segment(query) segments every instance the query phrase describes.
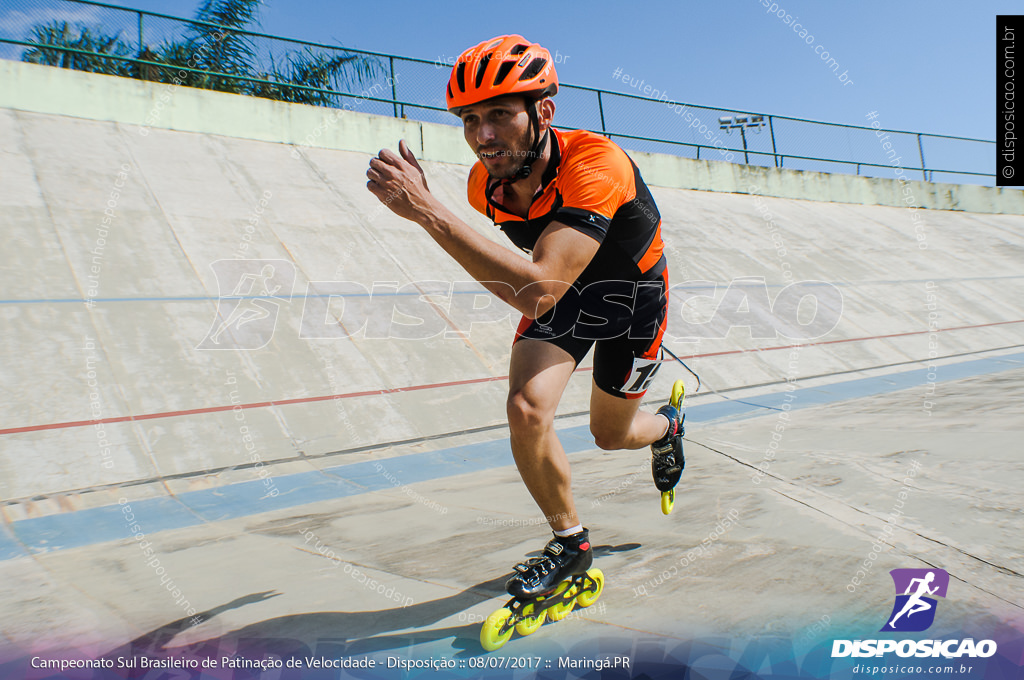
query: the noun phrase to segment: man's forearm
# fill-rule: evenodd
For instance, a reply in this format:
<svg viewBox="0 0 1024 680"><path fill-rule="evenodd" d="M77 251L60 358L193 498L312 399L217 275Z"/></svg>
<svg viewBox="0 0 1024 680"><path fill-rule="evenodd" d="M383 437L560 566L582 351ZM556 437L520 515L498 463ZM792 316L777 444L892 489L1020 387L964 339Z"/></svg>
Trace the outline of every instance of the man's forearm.
<svg viewBox="0 0 1024 680"><path fill-rule="evenodd" d="M530 285L544 281L543 273L536 264L520 257L506 248L484 237L456 216L441 203L435 201L435 209L416 220L432 238L474 278L492 293L532 319L552 305L540 303L546 292L543 285Z"/></svg>
<svg viewBox="0 0 1024 680"><path fill-rule="evenodd" d="M549 226L537 241L532 262L526 260L479 234L453 214L429 192L423 171L403 139L399 146L399 155L385 148L369 163L367 188L396 215L416 222L452 257L472 276L494 294L528 317L535 318L551 309L587 265L597 247L596 242L583 244L567 239L561 225L555 223Z"/></svg>

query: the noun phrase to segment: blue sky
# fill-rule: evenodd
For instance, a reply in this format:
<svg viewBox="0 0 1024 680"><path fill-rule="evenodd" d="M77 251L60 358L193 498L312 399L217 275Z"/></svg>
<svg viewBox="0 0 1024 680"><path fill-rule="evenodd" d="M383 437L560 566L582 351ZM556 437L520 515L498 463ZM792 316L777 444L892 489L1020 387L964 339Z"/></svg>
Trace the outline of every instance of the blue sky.
<svg viewBox="0 0 1024 680"><path fill-rule="evenodd" d="M883 127L994 139L994 15L1021 11L1020 0L927 1L828 2L824 0L779 0L776 4L809 31L815 41L809 45L781 18L767 11L772 0L612 2L515 2L468 3L385 0L363 3L302 0L265 0L261 19L264 32L431 60L456 56L464 48L496 34L518 32L560 54L559 75L563 82L623 92L634 91L611 75L617 68L683 102L861 125L867 124L865 113L876 110ZM192 17L198 0L107 0L112 4ZM813 48L828 51L852 84L842 84ZM69 3L16 0L7 7L49 6L76 7Z"/></svg>
<svg viewBox="0 0 1024 680"><path fill-rule="evenodd" d="M432 60L458 54L462 49L493 35L518 32L564 56L558 67L561 81L629 93L632 89L611 77L617 67L682 102L864 125L866 112L876 110L885 127L994 139L994 15L1021 12L1022 3L1002 0L884 2L876 0L855 3L814 0L780 0L776 3L815 37L811 46L758 0L621 2L426 2L387 0L361 3L302 0L265 0L262 16L264 32ZM191 0L107 0L112 4L191 17L198 3ZM844 86L814 51L821 44L853 83Z"/></svg>

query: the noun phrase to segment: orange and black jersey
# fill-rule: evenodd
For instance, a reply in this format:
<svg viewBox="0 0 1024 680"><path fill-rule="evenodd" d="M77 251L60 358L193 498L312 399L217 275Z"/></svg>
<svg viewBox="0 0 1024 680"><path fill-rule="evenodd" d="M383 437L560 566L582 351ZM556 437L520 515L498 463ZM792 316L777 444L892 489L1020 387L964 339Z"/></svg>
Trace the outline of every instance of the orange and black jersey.
<svg viewBox="0 0 1024 680"><path fill-rule="evenodd" d="M468 186L468 199L475 209L486 215L522 250L530 254L542 232L555 220L590 236L600 243L598 251L575 283L579 289L597 281L648 281L663 280L666 263L664 258L660 216L650 191L643 181L637 168L623 150L605 137L581 130L563 132L552 129L554 137L550 158L526 219L502 210L504 184L489 177L481 162L477 162L471 170Z"/></svg>

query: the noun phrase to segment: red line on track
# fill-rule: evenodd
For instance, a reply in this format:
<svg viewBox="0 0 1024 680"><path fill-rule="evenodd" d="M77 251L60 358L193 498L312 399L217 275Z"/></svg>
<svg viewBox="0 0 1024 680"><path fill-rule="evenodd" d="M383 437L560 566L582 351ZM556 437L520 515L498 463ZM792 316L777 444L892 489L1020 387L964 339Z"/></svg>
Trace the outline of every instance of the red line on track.
<svg viewBox="0 0 1024 680"><path fill-rule="evenodd" d="M230 411L236 409L249 409L371 396L377 396L430 389L504 381L508 379L508 375L386 389L365 391L342 394L269 401L245 404L220 406L92 420L65 422L0 429L0 435L24 433L57 429L64 429L99 424L108 424ZM820 346L909 336L1022 323L1024 319L947 328L934 330L927 330L799 344L803 347ZM755 352L771 351L792 348L795 344L759 348L734 350L681 356L682 359L703 358ZM593 368L580 368L576 372L588 372Z"/></svg>

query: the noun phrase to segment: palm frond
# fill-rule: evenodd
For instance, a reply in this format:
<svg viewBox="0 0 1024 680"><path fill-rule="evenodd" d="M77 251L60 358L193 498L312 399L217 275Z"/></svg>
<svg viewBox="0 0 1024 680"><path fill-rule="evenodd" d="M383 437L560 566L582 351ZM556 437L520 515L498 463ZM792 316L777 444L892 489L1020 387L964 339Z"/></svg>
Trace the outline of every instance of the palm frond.
<svg viewBox="0 0 1024 680"><path fill-rule="evenodd" d="M239 29L244 29L252 25L259 27L259 20L258 13L261 0L204 0L196 12L196 19L202 21Z"/></svg>
<svg viewBox="0 0 1024 680"><path fill-rule="evenodd" d="M121 38L121 34L107 34L103 30L56 21L32 27L33 42L39 45L23 52L22 59L31 62L255 96L290 102L331 107L340 106L346 91L353 94L362 90L361 96L388 98L391 89L378 77L388 72L379 57L359 55L340 48L306 48L287 52L278 59L269 49L259 50L255 38L239 31L258 27L261 0L201 0L195 18L204 24L190 24L179 38L167 40L155 48L145 47L136 57L144 63L106 59L102 55L131 56L134 52ZM93 54L80 54L60 48L79 49Z"/></svg>
<svg viewBox="0 0 1024 680"><path fill-rule="evenodd" d="M126 57L132 53L131 48L121 40L120 33L112 35L104 33L100 27L92 29L83 25L72 25L65 21L54 21L32 27L30 40L39 46L27 49L22 54L22 60L26 62L113 75L131 75L131 63L123 60L104 58L103 55ZM84 54L59 48L68 48L92 54Z"/></svg>
<svg viewBox="0 0 1024 680"><path fill-rule="evenodd" d="M250 36L229 29L250 29L259 27L259 0L204 0L196 13L196 20L211 23L227 28L220 28L198 24L191 25L187 37L191 48L199 57L200 67L208 70L240 75L251 75L251 70L258 60L256 48Z"/></svg>
<svg viewBox="0 0 1024 680"><path fill-rule="evenodd" d="M308 49L287 53L283 66L275 66L272 77L283 85L279 89L283 100L298 103L323 106L340 106L342 95L292 87L287 85L298 85L341 93L356 89L359 85L383 70L380 63L355 54L340 52L330 52Z"/></svg>

